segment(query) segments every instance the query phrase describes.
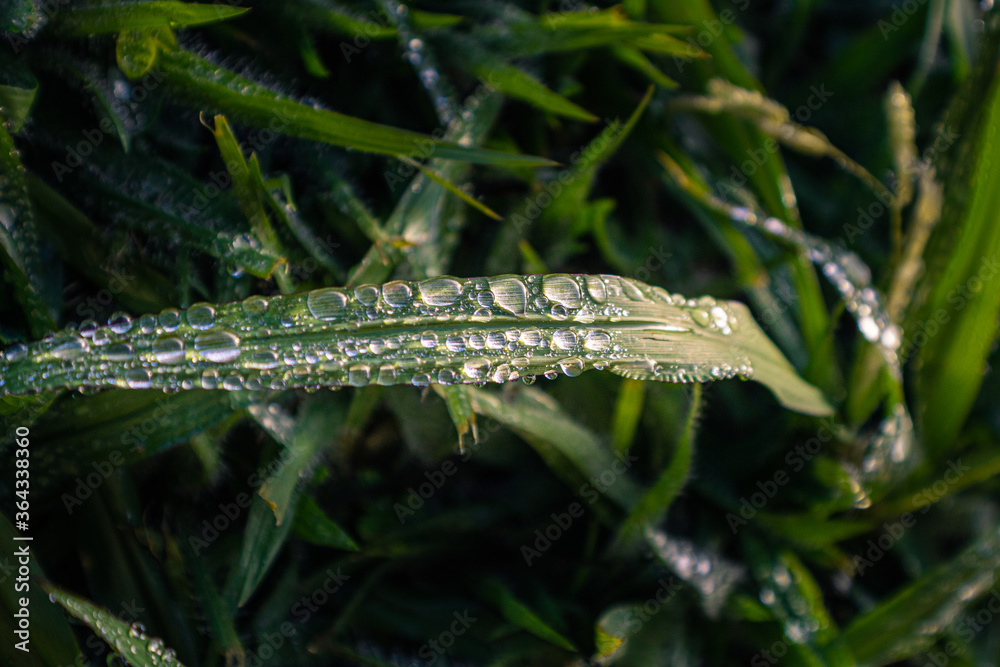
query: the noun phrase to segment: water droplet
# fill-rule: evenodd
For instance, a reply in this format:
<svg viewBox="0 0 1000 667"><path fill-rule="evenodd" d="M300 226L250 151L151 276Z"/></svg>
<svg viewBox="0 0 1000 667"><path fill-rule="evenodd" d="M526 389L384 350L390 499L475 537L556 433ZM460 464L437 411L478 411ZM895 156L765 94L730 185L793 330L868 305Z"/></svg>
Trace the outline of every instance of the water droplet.
<svg viewBox="0 0 1000 667"><path fill-rule="evenodd" d="M363 285L356 288L354 292L355 296L359 302L366 306L372 307L378 302L379 292L377 287L373 285Z"/></svg>
<svg viewBox="0 0 1000 667"><path fill-rule="evenodd" d="M611 338L607 333L601 332L591 332L584 338L584 347L589 350L594 351L600 351L607 350L611 344Z"/></svg>
<svg viewBox="0 0 1000 667"><path fill-rule="evenodd" d="M277 353L271 350L261 350L253 353L246 363L248 367L256 369L271 369L275 368L279 365L279 361Z"/></svg>
<svg viewBox="0 0 1000 667"><path fill-rule="evenodd" d="M133 346L129 343L125 342L120 342L114 344L103 350L103 354L109 361L118 362L127 361L133 358L134 352Z"/></svg>
<svg viewBox="0 0 1000 667"><path fill-rule="evenodd" d="M195 350L208 360L217 363L227 363L236 359L240 353L240 339L230 331L214 331L199 335L195 340Z"/></svg>
<svg viewBox="0 0 1000 667"><path fill-rule="evenodd" d="M28 350L27 346L22 343L15 343L7 348L5 354L9 362L17 362L22 360L27 357Z"/></svg>
<svg viewBox="0 0 1000 667"><path fill-rule="evenodd" d="M541 333L538 329L530 328L532 329L527 329L521 332L519 339L522 344L534 347L539 345L543 339Z"/></svg>
<svg viewBox="0 0 1000 667"><path fill-rule="evenodd" d="M203 389L213 390L218 387L219 377L218 371L214 369L207 369L203 371L201 379Z"/></svg>
<svg viewBox="0 0 1000 667"><path fill-rule="evenodd" d="M386 303L393 308L401 308L409 305L412 299L412 291L407 283L400 281L393 281L385 284L382 289L383 297Z"/></svg>
<svg viewBox="0 0 1000 667"><path fill-rule="evenodd" d="M603 281L597 276L588 275L585 279L588 292L593 299L598 302L602 302L606 300L607 296L607 290Z"/></svg>
<svg viewBox="0 0 1000 667"><path fill-rule="evenodd" d="M343 314L347 307L349 301L347 295L340 290L329 288L310 291L307 297L307 306L311 314L318 319L327 320L335 319Z"/></svg>
<svg viewBox="0 0 1000 667"><path fill-rule="evenodd" d="M214 307L206 303L199 303L194 305L188 310L187 317L190 326L199 330L205 330L210 328L215 324L216 312Z"/></svg>
<svg viewBox="0 0 1000 667"><path fill-rule="evenodd" d="M89 352L90 347L86 340L78 335L74 334L70 337L55 341L51 353L57 358L65 360L70 360L78 358Z"/></svg>
<svg viewBox="0 0 1000 667"><path fill-rule="evenodd" d="M501 332L493 331L488 333L486 339L486 347L493 349L501 349L507 345L507 337Z"/></svg>
<svg viewBox="0 0 1000 667"><path fill-rule="evenodd" d="M351 386L358 387L362 387L366 386L370 383L371 375L371 370L369 366L365 365L356 365L349 368L348 375L348 382Z"/></svg>
<svg viewBox="0 0 1000 667"><path fill-rule="evenodd" d="M566 350L573 348L578 344L578 337L574 331L563 329L561 330L557 330L553 335L553 341L556 346L561 349Z"/></svg>
<svg viewBox="0 0 1000 667"><path fill-rule="evenodd" d="M504 310L518 316L525 314L527 302L527 288L523 281L517 278L509 277L493 278L489 279L490 288L495 298L495 304Z"/></svg>
<svg viewBox="0 0 1000 667"><path fill-rule="evenodd" d="M165 332L173 332L180 326L181 320L180 312L177 309L171 308L161 312L159 316L159 324Z"/></svg>
<svg viewBox="0 0 1000 667"><path fill-rule="evenodd" d="M420 340L421 345L426 348L432 348L438 345L438 337L434 332L430 331L426 331L421 335Z"/></svg>
<svg viewBox="0 0 1000 667"><path fill-rule="evenodd" d="M436 278L419 283L419 289L422 300L427 304L433 306L447 306L451 305L457 301L462 291L462 285L457 280L450 278Z"/></svg>
<svg viewBox="0 0 1000 667"><path fill-rule="evenodd" d="M446 340L446 346L449 351L453 353L458 353L463 352L466 348L466 342L462 336L455 335L453 336L449 336Z"/></svg>
<svg viewBox="0 0 1000 667"><path fill-rule="evenodd" d="M242 309L244 313L252 317L258 316L266 313L269 304L266 298L259 296L251 296L242 302Z"/></svg>
<svg viewBox="0 0 1000 667"><path fill-rule="evenodd" d="M490 308L495 302L495 295L489 290L485 290L477 296L476 300L479 305L484 308Z"/></svg>
<svg viewBox="0 0 1000 667"><path fill-rule="evenodd" d="M486 345L486 337L478 333L474 333L469 336L468 343L469 347L476 350L482 350Z"/></svg>
<svg viewBox="0 0 1000 667"><path fill-rule="evenodd" d="M492 363L488 359L482 358L477 358L466 361L463 366L463 371L470 379L477 380L483 380L488 374Z"/></svg>
<svg viewBox="0 0 1000 667"><path fill-rule="evenodd" d="M152 385L150 372L143 368L133 368L127 370L124 375L127 386L133 389L149 389Z"/></svg>
<svg viewBox="0 0 1000 667"><path fill-rule="evenodd" d="M711 324L711 317L707 311L699 308L690 309L689 313L692 319L698 324L703 327L709 327Z"/></svg>
<svg viewBox="0 0 1000 667"><path fill-rule="evenodd" d="M559 366L562 373L569 377L576 377L583 373L584 367L583 359L572 357L559 361Z"/></svg>
<svg viewBox="0 0 1000 667"><path fill-rule="evenodd" d="M125 334L132 328L133 322L131 318L127 313L117 312L110 317L108 323L109 328L114 332L118 334Z"/></svg>
<svg viewBox="0 0 1000 667"><path fill-rule="evenodd" d="M144 334L150 334L155 332L157 324L154 316L146 314L140 317L138 321L139 330Z"/></svg>
<svg viewBox="0 0 1000 667"><path fill-rule="evenodd" d="M579 308L582 304L582 298L580 288L576 281L568 276L552 275L554 276L547 276L543 279L542 290L543 294L549 299L570 309L574 309Z"/></svg>
<svg viewBox="0 0 1000 667"><path fill-rule="evenodd" d="M425 373L418 373L413 376L411 382L414 386L421 387L425 387L430 385L431 379L429 375Z"/></svg>
<svg viewBox="0 0 1000 667"><path fill-rule="evenodd" d="M152 350L155 359L159 362L165 364L177 364L182 363L185 359L185 343L180 338L171 336L157 338L153 343Z"/></svg>

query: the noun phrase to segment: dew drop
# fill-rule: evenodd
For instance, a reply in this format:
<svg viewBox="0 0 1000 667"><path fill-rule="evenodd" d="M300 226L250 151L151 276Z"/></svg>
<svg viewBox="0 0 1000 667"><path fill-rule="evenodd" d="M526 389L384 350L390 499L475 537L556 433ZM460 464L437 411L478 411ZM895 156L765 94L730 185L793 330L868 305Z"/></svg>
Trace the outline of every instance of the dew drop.
<svg viewBox="0 0 1000 667"><path fill-rule="evenodd" d="M379 292L377 287L373 285L363 285L356 288L354 291L355 296L359 302L366 306L372 307L378 302Z"/></svg>
<svg viewBox="0 0 1000 667"><path fill-rule="evenodd" d="M601 332L591 332L584 338L584 347L589 350L594 351L601 351L606 350L610 347L611 339L607 333Z"/></svg>
<svg viewBox="0 0 1000 667"><path fill-rule="evenodd" d="M340 290L329 288L310 291L307 297L307 306L311 314L318 319L327 320L332 320L342 315L347 308L348 298L346 294Z"/></svg>
<svg viewBox="0 0 1000 667"><path fill-rule="evenodd" d="M130 343L124 342L119 342L110 346L103 351L104 356L110 361L117 362L128 361L134 356L134 348Z"/></svg>
<svg viewBox="0 0 1000 667"><path fill-rule="evenodd" d="M433 306L447 306L451 305L457 301L462 291L462 286L457 280L450 278L437 278L424 281L419 284L419 289L422 300L427 304Z"/></svg>
<svg viewBox="0 0 1000 667"><path fill-rule="evenodd" d="M388 305L394 308L401 308L409 305L412 299L412 292L410 287L407 283L400 281L393 281L385 284L382 289L383 298Z"/></svg>
<svg viewBox="0 0 1000 667"><path fill-rule="evenodd" d="M495 304L504 310L517 316L524 315L526 311L527 299L527 287L521 279L510 277L494 278L489 279L490 288L495 298Z"/></svg>
<svg viewBox="0 0 1000 667"><path fill-rule="evenodd" d="M218 371L214 369L207 369L202 372L201 383L203 388L210 390L216 389L218 387L219 379Z"/></svg>
<svg viewBox="0 0 1000 667"><path fill-rule="evenodd" d="M418 373L413 376L411 382L414 386L421 387L425 387L430 385L431 379L429 375L425 373Z"/></svg>
<svg viewBox="0 0 1000 667"><path fill-rule="evenodd" d="M468 344L470 348L477 350L483 349L486 345L486 337L478 333L474 333L469 336L468 340Z"/></svg>
<svg viewBox="0 0 1000 667"><path fill-rule="evenodd" d="M147 314L140 317L138 321L139 330L144 334L150 334L155 332L157 326L155 317Z"/></svg>
<svg viewBox="0 0 1000 667"><path fill-rule="evenodd" d="M703 327L709 327L712 320L707 310L696 308L689 311L690 316L697 324Z"/></svg>
<svg viewBox="0 0 1000 667"><path fill-rule="evenodd" d="M5 354L9 362L19 362L27 357L28 350L27 346L22 343L15 343L6 349Z"/></svg>
<svg viewBox="0 0 1000 667"><path fill-rule="evenodd" d="M260 350L252 354L246 363L248 367L256 369L271 369L275 368L279 365L279 361L277 353L271 350Z"/></svg>
<svg viewBox="0 0 1000 667"><path fill-rule="evenodd" d="M553 341L556 346L561 349L566 350L573 348L578 344L578 336L571 330L563 329L561 330L557 330L553 335Z"/></svg>
<svg viewBox="0 0 1000 667"><path fill-rule="evenodd" d="M127 370L124 375L127 386L132 389L149 389L152 385L150 372L143 368L133 368Z"/></svg>
<svg viewBox="0 0 1000 667"><path fill-rule="evenodd" d="M110 317L108 323L109 328L114 332L118 334L125 334L132 328L133 322L131 318L127 313L117 312Z"/></svg>
<svg viewBox="0 0 1000 667"><path fill-rule="evenodd" d="M567 308L572 309L579 308L582 304L582 297L580 288L576 281L568 276L553 275L544 277L542 285L542 291L545 296L552 301L561 304Z"/></svg>
<svg viewBox="0 0 1000 667"><path fill-rule="evenodd" d="M462 353L466 348L466 342L462 336L454 335L448 337L446 340L446 346L449 351L453 353Z"/></svg>
<svg viewBox="0 0 1000 667"><path fill-rule="evenodd" d="M159 324L165 332L173 332L180 326L181 320L180 312L177 309L171 308L161 312L159 316Z"/></svg>
<svg viewBox="0 0 1000 667"><path fill-rule="evenodd" d="M263 315L268 310L268 301L266 298L259 296L252 296L242 301L242 309L245 314L252 317Z"/></svg>
<svg viewBox="0 0 1000 667"><path fill-rule="evenodd" d="M211 328L215 322L216 314L215 308L209 304L205 303L199 303L194 305L188 310L187 317L190 326L199 330L205 330Z"/></svg>
<svg viewBox="0 0 1000 667"><path fill-rule="evenodd" d="M369 366L365 365L356 365L349 368L348 373L348 382L351 386L358 387L363 387L369 385L371 378L371 370Z"/></svg>
<svg viewBox="0 0 1000 667"><path fill-rule="evenodd" d="M533 329L527 329L521 332L519 339L522 344L533 347L538 346L542 340L541 332L537 329L531 328Z"/></svg>
<svg viewBox="0 0 1000 667"><path fill-rule="evenodd" d="M426 331L421 335L420 340L421 345L426 348L432 348L437 346L438 342L438 337L435 333L430 331Z"/></svg>
<svg viewBox="0 0 1000 667"><path fill-rule="evenodd" d="M484 308L490 308L494 304L496 299L494 294L489 290L485 290L477 296L476 300L479 305Z"/></svg>
<svg viewBox="0 0 1000 667"><path fill-rule="evenodd" d="M74 334L66 339L56 341L51 351L52 355L59 359L68 360L72 360L81 357L89 351L90 347L86 340L78 335Z"/></svg>
<svg viewBox="0 0 1000 667"><path fill-rule="evenodd" d="M575 357L560 360L559 367L563 374L569 377L576 377L583 373L584 367L584 363L582 359Z"/></svg>
<svg viewBox="0 0 1000 667"><path fill-rule="evenodd" d="M185 344L180 338L172 336L168 336L158 338L153 342L152 349L153 354L157 362L165 364L177 364L182 363L185 359Z"/></svg>
<svg viewBox="0 0 1000 667"><path fill-rule="evenodd" d="M585 279L588 292L593 299L598 302L602 302L606 300L607 296L607 290L603 281L597 276L588 275Z"/></svg>
<svg viewBox="0 0 1000 667"><path fill-rule="evenodd" d="M218 363L227 363L236 359L240 354L240 338L228 331L220 330L199 335L195 340L195 349L207 360Z"/></svg>

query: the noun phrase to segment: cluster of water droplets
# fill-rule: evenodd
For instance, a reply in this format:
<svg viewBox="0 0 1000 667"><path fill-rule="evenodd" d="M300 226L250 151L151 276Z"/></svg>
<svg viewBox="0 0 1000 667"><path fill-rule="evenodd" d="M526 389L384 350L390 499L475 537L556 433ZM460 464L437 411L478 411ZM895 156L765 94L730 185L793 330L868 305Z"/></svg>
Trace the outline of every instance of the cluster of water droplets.
<svg viewBox="0 0 1000 667"><path fill-rule="evenodd" d="M439 119L446 128L458 116L458 106L454 92L440 73L436 63L436 59L424 41L411 29L408 7L394 0L384 0L383 5L394 21L399 37L404 49L404 57L414 68L421 83L430 95Z"/></svg>
<svg viewBox="0 0 1000 667"><path fill-rule="evenodd" d="M730 214L733 219L804 248L810 260L820 266L823 274L838 291L848 310L856 319L859 330L866 340L876 345L884 357L895 376L900 378L899 361L897 352L902 342L902 331L898 324L893 323L881 304L879 296L872 286L870 269L853 253L828 243L806 232L791 227L779 219L772 217L761 218L747 207L730 207Z"/></svg>
<svg viewBox="0 0 1000 667"><path fill-rule="evenodd" d="M61 388L102 387L248 390L405 384L415 385L502 382L578 375L589 369L608 370L631 378L679 382L699 382L733 377L750 378L754 370L739 345L689 346L677 344L689 336L727 337L741 327L731 307L707 297L694 300L618 276L554 274L463 279L447 277L315 290L307 293L269 297L254 296L241 302L218 305L199 303L184 311L171 308L134 319L122 312L111 316L104 327L89 321L28 345L12 344L0 356L0 396Z"/></svg>
<svg viewBox="0 0 1000 667"><path fill-rule="evenodd" d="M659 559L678 575L677 576L697 590L701 596L705 611L712 617L717 617L733 589L745 576L744 568L723 558L717 551L700 547L687 539L675 536L669 536L659 529L648 528L646 532L647 540Z"/></svg>
<svg viewBox="0 0 1000 667"><path fill-rule="evenodd" d="M810 260L820 266L823 274L838 291L847 309L855 319L859 330L865 339L875 345L885 360L887 368L897 384L902 384L902 373L898 350L903 340L903 332L900 326L892 321L882 304L879 295L872 286L870 269L853 253L831 244L801 230L793 228L774 217L760 217L747 207L727 207L731 218L791 243L805 250ZM846 469L851 479L856 506L863 509L872 503L866 488L876 481L885 481L893 471L900 473L904 462L912 463L913 439L913 422L902 400L892 405L889 415L882 420L877 431L867 438L864 457L859 467L850 466Z"/></svg>
<svg viewBox="0 0 1000 667"><path fill-rule="evenodd" d="M163 639L148 636L145 627L138 622L127 625L108 613L63 594L50 593L49 598L51 602L60 604L71 614L92 629L113 647L124 662L128 664L136 664L136 660L154 667L184 667L177 658L174 650L165 646Z"/></svg>

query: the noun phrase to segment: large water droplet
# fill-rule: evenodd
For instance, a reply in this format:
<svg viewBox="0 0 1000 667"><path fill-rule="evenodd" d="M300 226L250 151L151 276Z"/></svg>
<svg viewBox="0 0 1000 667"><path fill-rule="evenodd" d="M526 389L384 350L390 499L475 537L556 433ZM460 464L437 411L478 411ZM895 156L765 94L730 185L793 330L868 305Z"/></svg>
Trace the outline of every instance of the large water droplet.
<svg viewBox="0 0 1000 667"><path fill-rule="evenodd" d="M218 363L227 363L236 359L240 354L240 339L230 331L212 331L198 336L195 340L195 350L210 361Z"/></svg>
<svg viewBox="0 0 1000 667"><path fill-rule="evenodd" d="M583 360L575 357L560 360L559 365L560 369L567 377L576 377L583 373L584 368L584 364Z"/></svg>
<svg viewBox="0 0 1000 667"><path fill-rule="evenodd" d="M167 332L173 332L180 326L181 320L180 312L177 309L171 308L161 312L159 316L159 325Z"/></svg>
<svg viewBox="0 0 1000 667"><path fill-rule="evenodd" d="M607 333L601 332L591 332L584 338L584 347L589 350L594 351L601 351L606 350L610 347L611 339Z"/></svg>
<svg viewBox="0 0 1000 667"><path fill-rule="evenodd" d="M571 277L555 275L556 276L547 276L543 279L542 290L544 295L549 299L571 309L579 308L582 304L582 297L579 285Z"/></svg>
<svg viewBox="0 0 1000 667"><path fill-rule="evenodd" d="M200 330L205 330L210 328L215 324L216 312L214 307L206 303L199 303L194 305L188 310L187 319L191 327Z"/></svg>
<svg viewBox="0 0 1000 667"><path fill-rule="evenodd" d="M385 284L382 289L384 301L393 308L401 308L406 306L412 301L412 293L408 284L401 281L393 281Z"/></svg>
<svg viewBox="0 0 1000 667"><path fill-rule="evenodd" d="M374 306L378 302L379 293L378 288L373 285L362 285L355 289L354 293L359 302L368 307Z"/></svg>
<svg viewBox="0 0 1000 667"><path fill-rule="evenodd" d="M68 360L79 358L88 352L90 347L86 340L75 334L70 337L63 339L54 341L54 345L51 351L52 355L59 359Z"/></svg>
<svg viewBox="0 0 1000 667"><path fill-rule="evenodd" d="M422 299L426 304L434 306L449 306L456 302L462 291L462 285L456 280L449 278L437 278L424 281L419 284L420 294Z"/></svg>
<svg viewBox="0 0 1000 667"><path fill-rule="evenodd" d="M108 323L109 328L114 332L118 334L125 334L132 328L133 322L131 318L127 313L117 312L110 317Z"/></svg>
<svg viewBox="0 0 1000 667"><path fill-rule="evenodd" d="M525 314L527 302L527 287L521 279L510 277L489 279L490 287L495 299L495 305L506 311L519 316Z"/></svg>
<svg viewBox="0 0 1000 667"><path fill-rule="evenodd" d="M562 329L564 330L557 330L553 335L553 341L556 346L561 349L566 350L573 348L578 344L578 338L575 332L571 330Z"/></svg>
<svg viewBox="0 0 1000 667"><path fill-rule="evenodd" d="M342 315L346 310L348 302L348 298L346 294L339 290L331 288L326 288L309 292L307 299L307 306L312 315L318 319L329 320L334 319Z"/></svg>
<svg viewBox="0 0 1000 667"><path fill-rule="evenodd" d="M185 343L180 338L171 336L157 338L153 343L152 351L155 358L159 363L168 364L177 364L182 363L185 359Z"/></svg>
<svg viewBox="0 0 1000 667"><path fill-rule="evenodd" d="M152 386L150 372L143 368L133 368L127 370L124 375L127 386L133 389L147 389Z"/></svg>

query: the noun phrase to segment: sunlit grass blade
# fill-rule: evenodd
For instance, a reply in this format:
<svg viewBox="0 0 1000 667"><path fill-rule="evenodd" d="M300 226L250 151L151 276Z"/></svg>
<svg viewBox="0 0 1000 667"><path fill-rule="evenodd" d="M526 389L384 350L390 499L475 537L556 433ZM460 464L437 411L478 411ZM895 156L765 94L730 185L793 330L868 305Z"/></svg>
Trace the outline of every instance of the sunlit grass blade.
<svg viewBox="0 0 1000 667"><path fill-rule="evenodd" d="M66 331L29 347L8 348L0 369L4 393L21 393L61 387L95 386L251 389L321 386L502 382L543 374L576 376L588 369L607 370L629 378L675 382L702 382L736 377L753 378L767 386L785 407L810 414L828 414L831 409L820 392L800 379L772 342L762 333L744 304L711 299L690 300L632 280L611 276L556 275L461 279L441 277L418 282L322 289L307 293L218 305L200 304L183 313L173 309L87 332ZM50 368L46 377L35 376L40 365Z"/></svg>

